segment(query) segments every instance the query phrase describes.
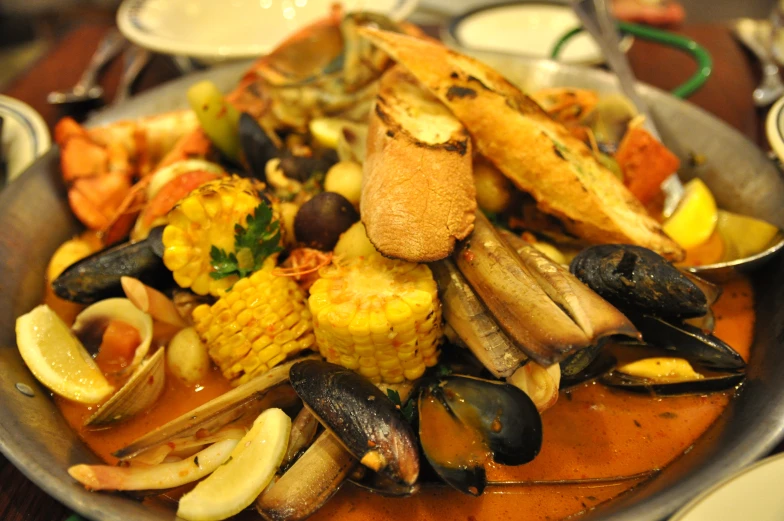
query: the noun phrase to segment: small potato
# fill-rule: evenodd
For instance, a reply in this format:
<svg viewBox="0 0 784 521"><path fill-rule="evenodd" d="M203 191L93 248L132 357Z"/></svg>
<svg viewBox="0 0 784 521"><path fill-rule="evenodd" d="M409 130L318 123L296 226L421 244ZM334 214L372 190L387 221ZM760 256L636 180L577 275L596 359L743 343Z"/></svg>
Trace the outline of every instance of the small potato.
<svg viewBox="0 0 784 521"><path fill-rule="evenodd" d="M194 328L190 327L181 330L173 337L166 350L166 362L173 375L188 385L194 385L204 380L212 366L206 347L201 341Z"/></svg>
<svg viewBox="0 0 784 521"><path fill-rule="evenodd" d="M362 222L355 223L341 235L334 249L334 254L347 259L356 257L372 255L376 250L368 238L366 232L365 228Z"/></svg>
<svg viewBox="0 0 784 521"><path fill-rule="evenodd" d="M477 204L486 211L494 213L500 213L507 209L512 199L512 184L506 177L491 164L483 159L479 159L474 162L473 170L476 193Z"/></svg>
<svg viewBox="0 0 784 521"><path fill-rule="evenodd" d="M96 239L83 234L83 236L71 239L60 245L51 258L47 270L47 277L49 281L53 281L68 267L78 261L97 251L101 248L100 242Z"/></svg>
<svg viewBox="0 0 784 521"><path fill-rule="evenodd" d="M296 238L294 228L294 223L296 215L299 210L299 206L297 204L289 202L282 202L279 207L280 209L281 221L283 230L283 234L286 245L294 245L296 242Z"/></svg>
<svg viewBox="0 0 784 521"><path fill-rule="evenodd" d="M358 207L360 201L362 177L362 168L360 164L352 161L340 161L331 167L328 171L325 178L324 185L325 191L334 192L341 194L354 206Z"/></svg>

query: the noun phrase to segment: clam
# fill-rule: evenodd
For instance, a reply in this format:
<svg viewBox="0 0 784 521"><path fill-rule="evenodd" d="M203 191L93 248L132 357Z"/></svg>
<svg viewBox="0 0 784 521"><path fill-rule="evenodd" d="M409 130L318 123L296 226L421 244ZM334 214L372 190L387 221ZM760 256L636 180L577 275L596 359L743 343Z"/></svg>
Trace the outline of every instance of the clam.
<svg viewBox="0 0 784 521"><path fill-rule="evenodd" d="M367 379L356 373L341 366L317 360L310 360L293 364L290 373L291 385L307 407L329 431L335 435L350 453L364 465L398 483L411 486L416 482L419 472L419 461L416 440L412 428L403 418L400 412L388 397Z"/></svg>
<svg viewBox="0 0 784 521"><path fill-rule="evenodd" d="M679 358L657 357L639 360L618 367L600 379L603 384L628 391L665 396L669 395L700 394L730 389L740 384L743 380L744 373L704 374L697 372L686 360Z"/></svg>
<svg viewBox="0 0 784 521"><path fill-rule="evenodd" d="M113 320L121 321L136 328L142 340L135 350L134 356L125 371L134 371L147 355L153 338L153 325L152 318L134 305L129 299L121 298L110 298L91 305L82 311L76 318L72 327L73 332L82 342L88 350L96 351L106 329Z"/></svg>
<svg viewBox="0 0 784 521"><path fill-rule="evenodd" d="M640 246L615 244L593 246L585 249L571 261L570 270L584 283L609 302L625 312L630 310L655 316L674 318L686 318L703 316L708 312L710 304L708 298L698 285L693 282L694 275L688 276L676 268L665 259L652 251ZM707 286L708 282L700 281L702 285Z"/></svg>
<svg viewBox="0 0 784 521"><path fill-rule="evenodd" d="M307 518L329 500L340 487L348 475L359 464L356 460L330 432L324 430L293 465L272 485L265 490L256 500L255 507L264 519L271 521L295 521Z"/></svg>
<svg viewBox="0 0 784 521"><path fill-rule="evenodd" d="M561 373L559 364L554 364L546 368L539 365L532 361L527 363L516 370L514 374L507 379L507 382L524 391L531 399L534 403L538 411L542 412L555 404L559 395L559 388L561 377Z"/></svg>
<svg viewBox="0 0 784 521"><path fill-rule="evenodd" d="M446 259L429 265L438 286L444 319L456 336L497 379L511 376L527 359L526 355L501 329L459 271L452 260Z"/></svg>
<svg viewBox="0 0 784 521"><path fill-rule="evenodd" d="M56 295L64 299L82 304L90 304L104 299L123 295L120 277L127 276L133 277L152 287L160 289L172 286L173 282L170 271L165 268L162 259L163 248L161 237L163 227L153 228L147 238L139 242L116 245L90 255L66 268L51 284Z"/></svg>
<svg viewBox="0 0 784 521"><path fill-rule="evenodd" d="M165 380L164 348L160 348L152 356L142 361L128 380L109 400L99 407L97 411L85 421L84 425L88 427L98 427L122 421L150 408L157 400L163 392Z"/></svg>
<svg viewBox="0 0 784 521"><path fill-rule="evenodd" d="M540 451L542 440L542 422L535 405L523 391L512 385L464 376L449 376L430 382L422 387L418 400L420 441L425 457L438 475L451 486L462 492L477 496L482 493L487 483L485 465L491 460L504 465L519 465L531 461Z"/></svg>
<svg viewBox="0 0 784 521"><path fill-rule="evenodd" d="M531 247L517 253L499 235L488 220L478 211L473 234L456 246L453 258L458 268L492 314L500 327L527 356L543 366L549 366L562 360L574 352L593 344L605 336L620 334L636 336L636 330L620 312L580 283L566 270Z"/></svg>
<svg viewBox="0 0 784 521"><path fill-rule="evenodd" d="M151 431L127 446L112 454L119 459L126 460L167 443L193 436L202 437L233 423L239 424L245 420L253 421L263 410L272 407L290 407L298 404L298 399L288 382L289 370L296 361L288 361L274 367L267 372Z"/></svg>

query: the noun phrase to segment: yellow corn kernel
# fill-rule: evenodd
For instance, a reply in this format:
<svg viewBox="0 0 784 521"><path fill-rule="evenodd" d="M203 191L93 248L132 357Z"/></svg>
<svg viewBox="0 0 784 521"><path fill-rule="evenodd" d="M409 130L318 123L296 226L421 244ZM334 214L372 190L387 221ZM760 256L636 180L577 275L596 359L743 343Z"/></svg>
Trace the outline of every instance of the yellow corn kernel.
<svg viewBox="0 0 784 521"><path fill-rule="evenodd" d="M240 281L212 306L204 305L195 308L192 315L195 329L207 347L210 356L226 377L236 385L243 383L302 351L313 347L315 342L311 318L303 290L291 279L273 275L274 262L267 262L264 267L248 278Z"/></svg>
<svg viewBox="0 0 784 521"><path fill-rule="evenodd" d="M427 362L437 360L438 346L441 336L441 310L435 282L427 266L391 260L377 254L344 260L322 269L320 273L321 277L311 288L309 307L313 316L314 334L320 353L329 361L354 370L375 382L397 383L421 377L425 370Z"/></svg>

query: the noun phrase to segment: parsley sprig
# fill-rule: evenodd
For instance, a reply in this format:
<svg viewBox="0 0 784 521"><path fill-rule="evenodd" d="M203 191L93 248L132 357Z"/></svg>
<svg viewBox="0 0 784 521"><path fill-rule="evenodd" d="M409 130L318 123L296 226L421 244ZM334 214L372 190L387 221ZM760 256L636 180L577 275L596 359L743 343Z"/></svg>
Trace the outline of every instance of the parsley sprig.
<svg viewBox="0 0 784 521"><path fill-rule="evenodd" d="M253 215L248 216L245 228L239 224L235 224L235 241L234 246L235 252L228 252L213 245L210 252L211 264L214 271L210 273L211 277L216 280L235 275L241 278L245 277L261 268L265 259L275 253L281 251L279 222L273 219L272 207L263 201L255 209Z"/></svg>
<svg viewBox="0 0 784 521"><path fill-rule="evenodd" d="M387 395L389 398L401 412L404 419L410 423L413 421L414 415L414 402L412 398L408 400L404 406L401 402L401 398L397 390L391 389L387 389Z"/></svg>

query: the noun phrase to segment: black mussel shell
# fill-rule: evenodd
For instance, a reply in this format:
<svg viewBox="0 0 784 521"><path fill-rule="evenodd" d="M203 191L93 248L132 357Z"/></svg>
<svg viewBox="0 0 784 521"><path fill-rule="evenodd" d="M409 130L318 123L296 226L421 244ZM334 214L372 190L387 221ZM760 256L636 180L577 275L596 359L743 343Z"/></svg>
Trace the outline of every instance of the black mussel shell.
<svg viewBox="0 0 784 521"><path fill-rule="evenodd" d="M103 299L124 295L121 284L121 277L126 276L133 277L152 287L161 290L171 287L174 283L171 273L164 265L161 256L163 249L160 230L164 227L159 227L152 230L147 238L139 242L119 244L95 253L69 266L51 283L54 293L61 298L81 304L90 304Z"/></svg>
<svg viewBox="0 0 784 521"><path fill-rule="evenodd" d="M301 183L308 181L315 174L326 174L331 167L338 162L338 158L334 150L326 150L317 155L311 156L298 156L288 153L284 153L281 157L279 166L285 176Z"/></svg>
<svg viewBox="0 0 784 521"><path fill-rule="evenodd" d="M577 372L573 372L566 374L562 371L559 387L562 391L596 379L610 372L615 368L617 361L615 357L605 352L601 352L591 361L589 365Z"/></svg>
<svg viewBox="0 0 784 521"><path fill-rule="evenodd" d="M480 495L486 484L484 464L489 459L504 465L521 465L535 458L541 448L542 438L542 422L536 407L525 393L512 385L464 376L448 376L426 384L421 389L419 397L419 421L420 441L427 460L442 479L458 490L473 495Z"/></svg>
<svg viewBox="0 0 784 521"><path fill-rule="evenodd" d="M599 343L577 351L564 360L560 362L561 378L569 377L583 372L603 351L603 342Z"/></svg>
<svg viewBox="0 0 784 521"><path fill-rule="evenodd" d="M722 340L698 327L688 324L675 324L660 318L643 315L635 316L630 314L629 317L641 333L646 344L665 349L674 352L676 356L684 358L708 369L722 371L736 371L743 370L746 364L740 354Z"/></svg>
<svg viewBox="0 0 784 521"><path fill-rule="evenodd" d="M257 121L250 115L246 113L241 113L238 126L238 132L241 148L247 168L252 176L262 181L266 181L266 175L265 170L267 162L273 158L278 157L279 151L277 147Z"/></svg>
<svg viewBox="0 0 784 521"><path fill-rule="evenodd" d="M669 396L695 394L705 394L734 388L742 382L745 376L743 373L730 373L706 377L702 379L675 381L658 381L624 374L618 371L612 371L601 378L600 382L605 385L631 392L661 396Z"/></svg>
<svg viewBox="0 0 784 521"><path fill-rule="evenodd" d="M593 290L623 312L633 311L661 317L680 318L688 318L705 315L709 308L708 299L701 289L688 277L662 257L652 251L642 247L630 245L600 245L587 248L575 257L570 264L570 271Z"/></svg>
<svg viewBox="0 0 784 521"><path fill-rule="evenodd" d="M350 453L366 466L403 485L412 486L417 480L419 469L418 448L413 430L390 399L370 381L355 372L338 365L316 360L308 360L294 364L290 371L290 383L305 405L341 442Z"/></svg>

